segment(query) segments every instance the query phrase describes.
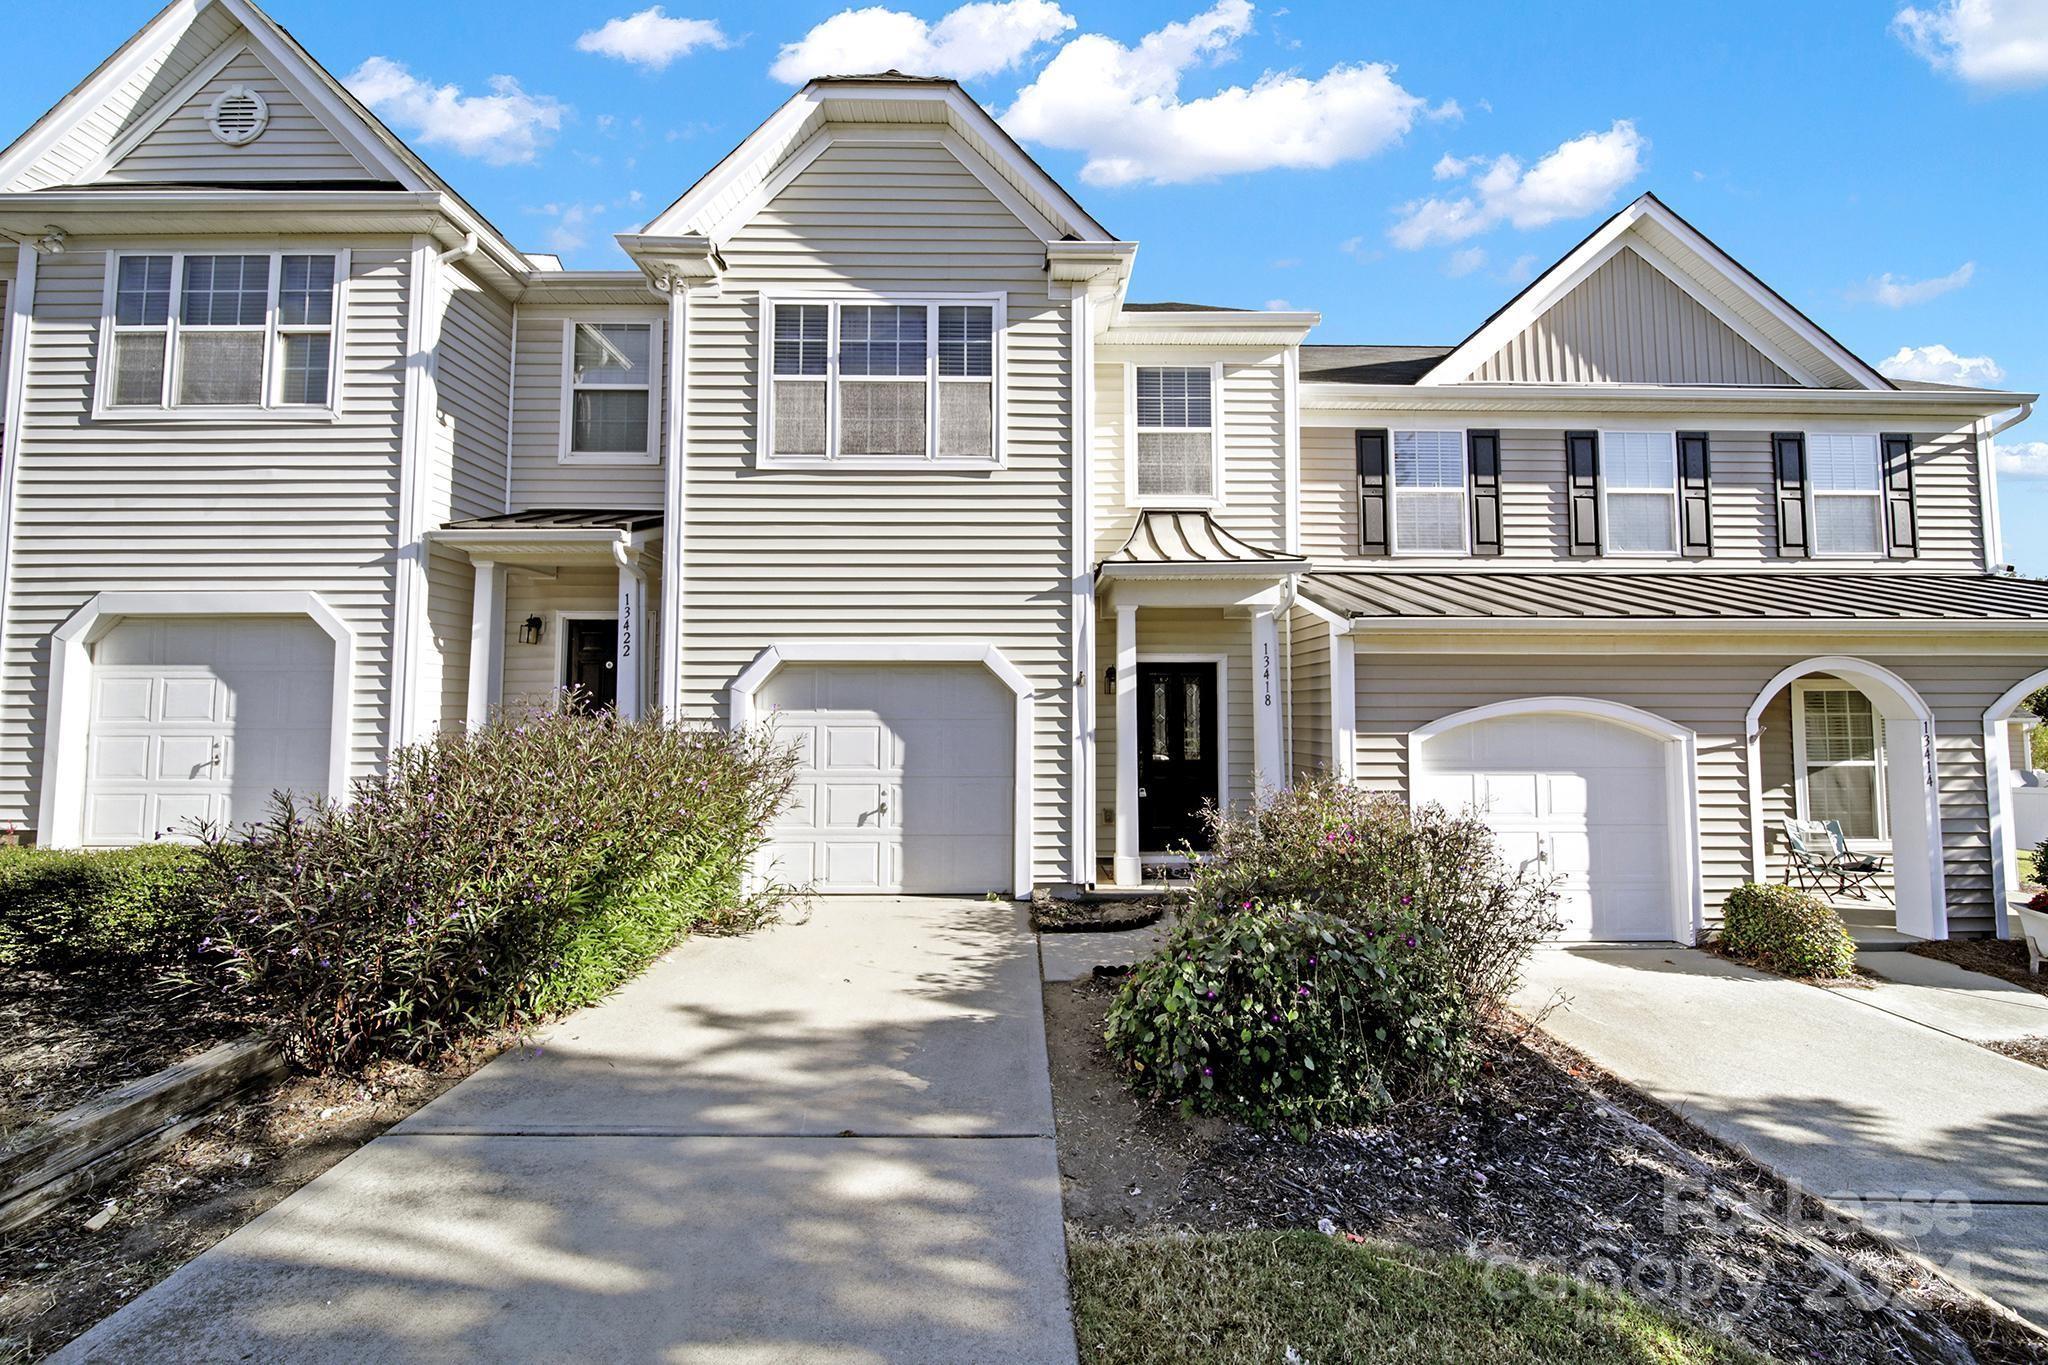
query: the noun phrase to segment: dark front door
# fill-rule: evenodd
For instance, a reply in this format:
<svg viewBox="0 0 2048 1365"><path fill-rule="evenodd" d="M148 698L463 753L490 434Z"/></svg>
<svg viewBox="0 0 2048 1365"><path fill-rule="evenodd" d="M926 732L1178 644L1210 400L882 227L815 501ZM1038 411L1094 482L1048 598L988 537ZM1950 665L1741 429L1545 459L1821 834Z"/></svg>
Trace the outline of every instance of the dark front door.
<svg viewBox="0 0 2048 1365"><path fill-rule="evenodd" d="M565 623L566 639L565 688L570 689L575 705L584 710L603 711L615 707L617 691L618 624L616 620L572 620Z"/></svg>
<svg viewBox="0 0 2048 1365"><path fill-rule="evenodd" d="M1210 841L1200 813L1205 803L1219 803L1217 669L1214 663L1140 664L1138 674L1138 815L1141 850L1149 852L1167 851L1185 843L1206 850Z"/></svg>

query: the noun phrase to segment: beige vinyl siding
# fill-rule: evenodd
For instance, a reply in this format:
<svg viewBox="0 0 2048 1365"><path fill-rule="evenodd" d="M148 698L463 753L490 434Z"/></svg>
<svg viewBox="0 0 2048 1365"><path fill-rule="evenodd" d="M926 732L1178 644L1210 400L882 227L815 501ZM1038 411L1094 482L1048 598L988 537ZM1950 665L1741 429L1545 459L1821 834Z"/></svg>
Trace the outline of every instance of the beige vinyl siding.
<svg viewBox="0 0 2048 1365"><path fill-rule="evenodd" d="M1768 430L1710 430L1714 551L1706 566L1775 567L1859 565L1883 569L1982 568L1984 548L1975 435L1967 430L1931 435L1914 437L1915 515L1921 547L1917 558L1879 561L1789 560L1778 556L1774 475ZM1505 569L1568 562L1576 567L1642 570L1701 561L1623 556L1573 560L1569 553L1562 428L1542 429L1501 429L1502 556L1481 562ZM1357 477L1350 428L1305 428L1302 438L1302 550L1322 567L1359 557ZM1612 430L1696 430L1700 425L1680 416L1616 419L1604 424ZM1886 430L1915 430L1915 422L1904 420ZM1800 430L1800 422L1789 418L1782 430ZM1600 429L1600 421L1587 421L1586 429Z"/></svg>
<svg viewBox="0 0 2048 1365"><path fill-rule="evenodd" d="M512 409L511 509L558 508L637 510L663 507L664 473L660 463L611 463L582 459L566 462L561 458L564 406L565 322L581 318L663 323L663 310L539 306L519 308L517 330L517 370ZM666 368L657 374L653 403L665 430ZM664 339L664 351L675 349Z"/></svg>
<svg viewBox="0 0 2048 1365"><path fill-rule="evenodd" d="M224 44L244 33L223 6L208 6L173 42L141 64L136 72L93 108L82 111L78 124L46 150L8 189L31 190L81 183L81 179L123 135L140 122Z"/></svg>
<svg viewBox="0 0 2048 1365"><path fill-rule="evenodd" d="M298 98L250 51L240 52L109 170L102 179L111 183L139 183L286 180L368 180L378 178L366 169ZM268 120L262 135L237 147L223 143L210 130L211 105L216 97L235 84L257 92L268 106Z"/></svg>
<svg viewBox="0 0 2048 1365"><path fill-rule="evenodd" d="M1218 503L1212 513L1219 524L1252 544L1277 551L1285 547L1286 528L1284 372L1281 357L1240 352L1222 362L1223 461ZM1207 366L1221 357L1195 348L1119 353L1105 346L1096 365L1095 540L1098 559L1121 547L1136 522L1137 510L1126 502L1126 480L1136 437L1135 426L1125 408L1130 371L1137 366Z"/></svg>
<svg viewBox="0 0 2048 1365"><path fill-rule="evenodd" d="M1289 680L1292 772L1300 778L1332 767L1331 700L1331 628L1328 622L1311 613L1297 608L1286 618L1289 635Z"/></svg>
<svg viewBox="0 0 2048 1365"><path fill-rule="evenodd" d="M1239 807L1251 801L1255 787L1253 690L1254 682L1249 617L1229 617L1216 609L1139 608L1136 619L1140 662L1148 655L1224 655L1227 661L1226 696L1220 701L1225 723L1222 731L1229 770L1228 802ZM1109 818L1115 809L1115 766L1119 743L1114 695L1097 693L1097 849L1106 855L1115 849L1114 827ZM1098 621L1097 648L1105 667L1115 658L1116 624L1114 610L1107 610ZM1146 854L1165 850L1143 849Z"/></svg>
<svg viewBox="0 0 2048 1365"><path fill-rule="evenodd" d="M341 420L243 425L91 419L90 402L106 255L87 240L40 261L17 477L15 543L7 606L4 683L0 683L0 819L33 825L44 728L50 633L99 591L306 590L316 592L356 631L357 669L349 718L353 772L366 773L383 759L388 714L393 561L404 388L409 249L404 241L306 242L307 248L346 245L352 250L339 380Z"/></svg>
<svg viewBox="0 0 2048 1365"><path fill-rule="evenodd" d="M1408 732L1425 723L1478 705L1531 696L1583 696L1636 706L1694 730L1697 736L1703 873L1709 921L1718 920L1720 901L1750 875L1750 825L1747 808L1745 713L1773 675L1808 654L1826 652L1826 641L1812 641L1804 653L1742 652L1582 656L1378 653L1362 642L1357 666L1359 775L1368 788L1407 791ZM1993 927L1982 725L1984 709L2036 667L2024 657L1863 655L1893 671L1918 691L1934 714L1950 924L1955 933L1984 932ZM1780 760L1766 747L1762 755L1766 827L1789 808L1789 751ZM1790 705L1778 701L1766 711L1781 716L1780 732L1789 736Z"/></svg>
<svg viewBox="0 0 2048 1365"><path fill-rule="evenodd" d="M614 567L562 567L553 580L514 574L507 585L502 701L508 706L535 705L547 702L562 684L563 614L617 618L618 574ZM539 644L520 644L520 628L528 616L538 614L546 624Z"/></svg>
<svg viewBox="0 0 2048 1365"><path fill-rule="evenodd" d="M1070 588L1070 344L1067 303L1049 297L1042 245L968 170L937 144L839 145L824 152L723 245L723 287L690 305L687 564L681 649L686 710L693 717L726 715L729 682L766 647L779 640L986 639L1026 675L1036 693L1032 811L1035 877L1042 882L1070 878L1072 635ZM760 292L834 290L1007 293L1003 424L1007 467L973 471L803 472L755 468Z"/></svg>
<svg viewBox="0 0 2048 1365"><path fill-rule="evenodd" d="M1796 381L1634 250L1624 247L1480 366L1473 379L1484 382L1790 385Z"/></svg>

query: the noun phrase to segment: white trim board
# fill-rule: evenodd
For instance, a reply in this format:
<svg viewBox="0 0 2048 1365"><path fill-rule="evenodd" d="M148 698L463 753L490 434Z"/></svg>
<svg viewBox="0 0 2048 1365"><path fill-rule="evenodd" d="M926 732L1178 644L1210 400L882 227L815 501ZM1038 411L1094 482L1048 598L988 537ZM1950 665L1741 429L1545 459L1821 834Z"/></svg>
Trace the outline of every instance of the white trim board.
<svg viewBox="0 0 2048 1365"><path fill-rule="evenodd" d="M2028 695L2048 684L2048 669L2042 669L2021 680L1999 697L1984 713L1983 731L1993 904L1997 938L2006 939L2011 934L2008 898L2016 896L2020 885L2017 863L2018 847L2008 783L2010 760L2002 730Z"/></svg>
<svg viewBox="0 0 2048 1365"><path fill-rule="evenodd" d="M348 796L357 641L355 631L319 594L307 591L101 592L90 599L53 632L37 834L38 842L51 847L77 847L82 840L89 748L89 721L92 669L91 647L121 622L132 617L296 617L309 619L334 641L328 797L340 801Z"/></svg>
<svg viewBox="0 0 2048 1365"><path fill-rule="evenodd" d="M786 663L946 663L979 664L989 669L1015 696L1012 884L1016 899L1029 899L1033 885L1033 735L1035 724L1035 693L1028 679L993 643L976 640L787 640L766 646L729 684L728 721L735 730L754 724L755 698L760 688Z"/></svg>

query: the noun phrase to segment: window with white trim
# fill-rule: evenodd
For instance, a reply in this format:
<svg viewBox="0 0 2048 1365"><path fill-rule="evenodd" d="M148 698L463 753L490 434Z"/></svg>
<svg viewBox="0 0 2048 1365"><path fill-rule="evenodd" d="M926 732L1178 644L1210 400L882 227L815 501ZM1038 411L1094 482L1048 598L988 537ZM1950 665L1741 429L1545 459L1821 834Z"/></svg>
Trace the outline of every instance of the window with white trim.
<svg viewBox="0 0 2048 1365"><path fill-rule="evenodd" d="M998 456L996 350L1002 322L995 302L866 299L765 301L769 392L766 407L769 462L842 462L879 467L917 462L993 463Z"/></svg>
<svg viewBox="0 0 2048 1365"><path fill-rule="evenodd" d="M1883 723L1867 696L1850 683L1804 680L1793 685L1795 768L1799 819L1820 822L1838 820L1847 839L1881 840L1886 837L1883 747Z"/></svg>
<svg viewBox="0 0 2048 1365"><path fill-rule="evenodd" d="M102 365L99 408L106 411L154 410L168 412L332 410L337 366L338 282L346 273L342 253L160 253L111 255L104 324L108 355Z"/></svg>
<svg viewBox="0 0 2048 1365"><path fill-rule="evenodd" d="M1217 496L1217 434L1215 420L1214 373L1211 367L1138 367L1134 373L1136 446L1134 454L1133 489L1137 501L1157 503L1213 501Z"/></svg>
<svg viewBox="0 0 2048 1365"><path fill-rule="evenodd" d="M1675 433L1658 431L1604 431L1600 434L1606 549L1611 554L1676 555L1679 509Z"/></svg>
<svg viewBox="0 0 2048 1365"><path fill-rule="evenodd" d="M565 321L568 369L565 377L564 460L593 462L650 461L656 458L659 327L654 321L592 320Z"/></svg>
<svg viewBox="0 0 2048 1365"><path fill-rule="evenodd" d="M1398 554L1462 554L1466 547L1466 457L1464 432L1439 430L1405 431L1392 431L1392 551Z"/></svg>
<svg viewBox="0 0 2048 1365"><path fill-rule="evenodd" d="M1885 553L1880 449L1877 435L1860 433L1809 433L1805 436L1816 555L1868 557Z"/></svg>

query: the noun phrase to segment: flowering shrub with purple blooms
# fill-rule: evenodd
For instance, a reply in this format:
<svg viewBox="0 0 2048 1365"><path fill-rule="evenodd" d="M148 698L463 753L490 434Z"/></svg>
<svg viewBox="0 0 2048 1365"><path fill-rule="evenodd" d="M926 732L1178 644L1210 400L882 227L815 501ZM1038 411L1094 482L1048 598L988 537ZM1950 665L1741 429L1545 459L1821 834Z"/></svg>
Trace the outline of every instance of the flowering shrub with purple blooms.
<svg viewBox="0 0 2048 1365"><path fill-rule="evenodd" d="M788 790L794 759L766 734L621 721L564 711L504 715L473 734L451 733L401 752L384 775L358 781L347 804L278 799L268 820L245 831L211 831L203 850L216 915L204 946L214 965L203 982L255 1003L297 1061L319 1069L351 1069L379 1056L426 1057L468 1035L554 1015L599 999L688 932L748 929L772 911L771 897L742 895L741 875Z"/></svg>
<svg viewBox="0 0 2048 1365"><path fill-rule="evenodd" d="M1372 929L1394 920L1415 922L1435 935L1442 945L1442 961L1460 995L1476 1006L1506 999L1533 947L1560 930L1553 879L1507 866L1492 830L1477 817L1430 803L1413 809L1399 794L1365 791L1330 777L1318 776L1264 796L1257 808L1209 815L1213 849L1193 875L1192 913L1234 913L1248 903L1299 904Z"/></svg>
<svg viewBox="0 0 2048 1365"><path fill-rule="evenodd" d="M1298 1131L1370 1120L1398 1098L1455 1088L1472 1064L1470 1012L1445 969L1442 933L1410 917L1393 915L1370 927L1323 910L1256 902L1231 913L1193 917L1126 979L1109 1011L1106 1038L1111 1051L1128 1066L1130 1083L1142 1094L1196 1111L1228 1114L1262 1127L1275 1122Z"/></svg>

